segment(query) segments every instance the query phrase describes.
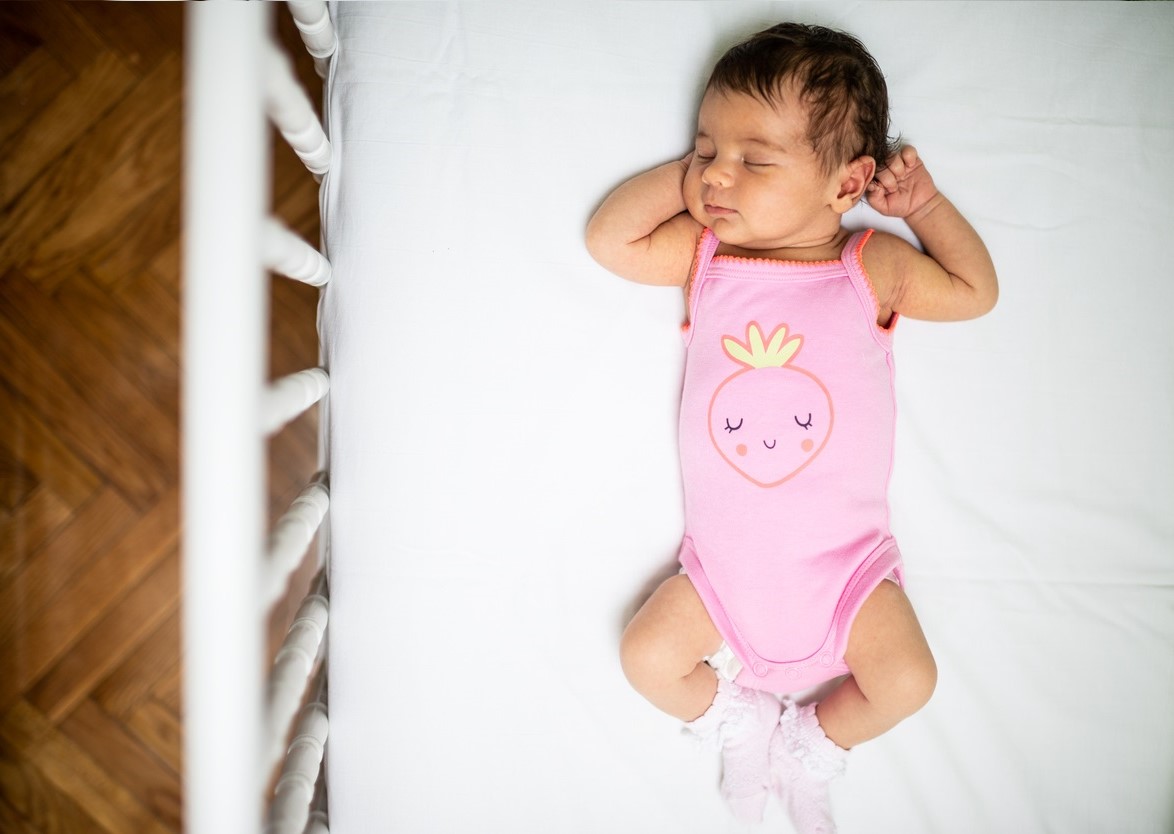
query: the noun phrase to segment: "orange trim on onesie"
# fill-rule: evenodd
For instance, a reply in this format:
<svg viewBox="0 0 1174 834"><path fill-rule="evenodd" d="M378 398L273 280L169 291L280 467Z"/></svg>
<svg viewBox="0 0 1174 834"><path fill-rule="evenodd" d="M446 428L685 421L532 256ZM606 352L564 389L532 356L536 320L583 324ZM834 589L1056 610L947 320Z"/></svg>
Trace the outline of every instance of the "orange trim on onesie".
<svg viewBox="0 0 1174 834"><path fill-rule="evenodd" d="M788 259L782 259L762 257L752 257L733 255L715 255L713 259L715 261L774 264L800 266L836 266L841 263L841 259L832 259L816 261L807 261Z"/></svg>
<svg viewBox="0 0 1174 834"><path fill-rule="evenodd" d="M698 237L688 279L685 289L685 310L686 319L681 326L682 333L686 333L690 329L693 300L693 294L701 264L703 247L706 235L713 232L706 226Z"/></svg>
<svg viewBox="0 0 1174 834"><path fill-rule="evenodd" d="M870 228L863 233L852 254L853 259L859 270L873 303L875 316L874 320L879 315L881 307L873 282L863 262L863 249L876 230ZM883 327L878 324L876 326L879 331L886 334L891 334L895 328L899 315L896 311L892 311L888 326Z"/></svg>

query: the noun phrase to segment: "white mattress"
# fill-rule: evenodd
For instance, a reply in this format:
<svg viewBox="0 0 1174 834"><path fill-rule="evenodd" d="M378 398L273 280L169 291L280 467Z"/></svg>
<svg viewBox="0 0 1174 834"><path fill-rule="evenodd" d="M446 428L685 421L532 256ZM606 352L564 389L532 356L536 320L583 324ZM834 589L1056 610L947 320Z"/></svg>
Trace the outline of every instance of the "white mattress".
<svg viewBox="0 0 1174 834"><path fill-rule="evenodd" d="M337 834L477 832L737 832L717 794L718 762L630 690L617 666L617 639L627 619L674 564L682 525L674 424L682 360L679 293L627 284L596 267L582 247L582 228L598 202L622 179L690 149L696 100L713 59L742 35L787 18L847 28L862 38L888 74L896 126L985 238L999 268L1003 297L993 314L968 324L899 323L896 337L899 421L891 506L913 600L940 665L940 688L926 710L855 752L833 796L842 832L1170 832L1174 827L1174 299L1169 242L1174 224L1174 3L411 3L334 5L340 40L327 95L336 163L324 187L325 238L336 276L325 295L320 326L333 382L329 420L332 497L331 733L328 765L332 828ZM764 831L790 830L780 810L772 805ZM861 208L852 225L876 222Z"/></svg>

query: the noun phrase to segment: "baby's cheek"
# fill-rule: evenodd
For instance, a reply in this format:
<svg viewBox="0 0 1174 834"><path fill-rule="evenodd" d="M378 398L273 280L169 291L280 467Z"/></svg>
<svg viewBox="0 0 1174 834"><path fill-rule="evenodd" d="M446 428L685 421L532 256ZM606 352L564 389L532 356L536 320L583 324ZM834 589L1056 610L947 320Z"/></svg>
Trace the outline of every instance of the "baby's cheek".
<svg viewBox="0 0 1174 834"><path fill-rule="evenodd" d="M687 210L693 218L703 225L709 221L704 212L704 201L701 196L701 190L700 173L694 173L692 167L684 180L682 191Z"/></svg>
<svg viewBox="0 0 1174 834"><path fill-rule="evenodd" d="M747 453L747 446L744 444L736 444L735 451L737 455L741 456L745 456Z"/></svg>
<svg viewBox="0 0 1174 834"><path fill-rule="evenodd" d="M806 438L801 442L800 446L803 452L807 453L811 452L814 447L814 442L811 438Z"/></svg>

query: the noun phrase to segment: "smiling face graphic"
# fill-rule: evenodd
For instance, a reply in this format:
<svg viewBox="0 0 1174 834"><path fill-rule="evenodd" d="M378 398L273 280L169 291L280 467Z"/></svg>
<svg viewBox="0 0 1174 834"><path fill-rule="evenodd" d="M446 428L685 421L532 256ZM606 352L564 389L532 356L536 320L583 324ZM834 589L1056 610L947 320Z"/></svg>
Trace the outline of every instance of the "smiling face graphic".
<svg viewBox="0 0 1174 834"><path fill-rule="evenodd" d="M802 337L787 338L787 327L781 324L766 341L757 322L748 326L745 344L729 336L722 339L725 354L744 367L724 380L714 393L709 410L709 432L714 445L725 461L750 481L761 487L773 487L788 480L808 465L826 445L833 424L833 410L829 391L815 375L789 364L802 345Z"/></svg>

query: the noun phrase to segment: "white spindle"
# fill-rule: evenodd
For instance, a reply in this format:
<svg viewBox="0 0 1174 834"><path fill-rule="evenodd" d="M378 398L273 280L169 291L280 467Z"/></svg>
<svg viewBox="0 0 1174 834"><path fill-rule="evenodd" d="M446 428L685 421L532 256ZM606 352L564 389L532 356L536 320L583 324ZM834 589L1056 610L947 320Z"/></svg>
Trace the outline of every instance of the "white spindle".
<svg viewBox="0 0 1174 834"><path fill-rule="evenodd" d="M269 3L194 3L186 7L185 179L183 446L184 830L193 834L234 834L259 830L263 823L262 735L263 621L257 603L264 538L264 442L258 430L263 386L268 287L261 256L261 225L269 191L268 135L264 116L262 46L268 39Z"/></svg>
<svg viewBox="0 0 1174 834"><path fill-rule="evenodd" d="M266 267L274 272L313 286L324 286L331 278L331 265L322 254L275 218L270 217L265 220L263 243L264 258Z"/></svg>
<svg viewBox="0 0 1174 834"><path fill-rule="evenodd" d="M311 814L311 818L305 829L304 834L329 834L329 829L326 814L320 811L316 811Z"/></svg>
<svg viewBox="0 0 1174 834"><path fill-rule="evenodd" d="M267 611L285 592L289 577L299 565L322 521L329 506L329 494L323 473L319 473L311 483L305 487L274 527L268 539L268 552L262 584L262 606Z"/></svg>
<svg viewBox="0 0 1174 834"><path fill-rule="evenodd" d="M302 834L307 828L311 815L311 806L322 761L329 725L326 707L317 701L304 707L290 743L281 775L276 786L266 834Z"/></svg>
<svg viewBox="0 0 1174 834"><path fill-rule="evenodd" d="M328 374L322 368L310 368L281 378L268 386L265 392L261 417L261 431L266 435L273 434L293 419L303 413L325 396L329 389L330 382Z"/></svg>
<svg viewBox="0 0 1174 834"><path fill-rule="evenodd" d="M317 74L325 79L328 60L335 50L337 44L335 32L330 19L326 3L321 0L290 0L288 7L308 52L314 58Z"/></svg>
<svg viewBox="0 0 1174 834"><path fill-rule="evenodd" d="M312 674L328 621L328 601L322 593L325 581L324 576L319 579L319 590L304 599L280 649L277 653L268 683L266 705L265 763L270 766L280 758L284 745L284 739Z"/></svg>
<svg viewBox="0 0 1174 834"><path fill-rule="evenodd" d="M307 95L295 76L289 58L271 41L267 41L265 49L266 79L266 111L287 142L317 180L329 169L331 154L330 144Z"/></svg>

